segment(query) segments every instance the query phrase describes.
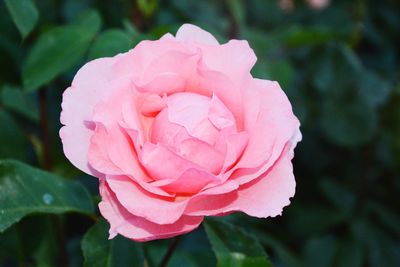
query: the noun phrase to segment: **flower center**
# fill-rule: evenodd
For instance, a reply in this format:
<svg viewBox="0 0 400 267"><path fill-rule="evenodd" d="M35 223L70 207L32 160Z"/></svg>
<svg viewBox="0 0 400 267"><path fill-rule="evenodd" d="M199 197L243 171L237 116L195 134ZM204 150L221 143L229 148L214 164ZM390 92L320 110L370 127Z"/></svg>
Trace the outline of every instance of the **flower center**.
<svg viewBox="0 0 400 267"><path fill-rule="evenodd" d="M172 94L166 101L166 106L156 116L151 127L150 140L153 144L161 144L180 156L198 164L214 173L218 173L223 163L222 160L211 164L209 159L224 158L225 150L224 141L224 137L229 134L236 133L236 126L232 115L218 98L212 97L186 92Z"/></svg>

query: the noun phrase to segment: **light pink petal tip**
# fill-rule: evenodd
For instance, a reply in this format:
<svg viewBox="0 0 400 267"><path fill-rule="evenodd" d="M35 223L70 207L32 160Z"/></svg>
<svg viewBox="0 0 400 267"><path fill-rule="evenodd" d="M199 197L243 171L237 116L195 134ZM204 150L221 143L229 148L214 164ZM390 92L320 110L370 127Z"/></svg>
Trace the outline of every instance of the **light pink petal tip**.
<svg viewBox="0 0 400 267"><path fill-rule="evenodd" d="M103 58L94 60L84 65L77 73L72 83L71 87L67 88L63 94L62 109L60 120L63 125L60 131L60 135L63 145L64 152L66 156L74 166L87 173L93 174L89 167L87 158L89 145L92 132L87 122L91 120L94 107L107 92L105 89L108 78L111 72L111 67L117 59L115 58Z"/></svg>
<svg viewBox="0 0 400 267"><path fill-rule="evenodd" d="M213 35L197 26L190 24L183 24L178 30L176 34L176 39L183 42L196 42L200 44L211 45L216 45L220 44L218 42Z"/></svg>
<svg viewBox="0 0 400 267"><path fill-rule="evenodd" d="M290 198L294 196L295 192L296 183L294 178L290 151L286 151L270 170L251 182L241 186L238 190L229 193L212 196L207 196L202 198L198 198L191 202L186 211L187 215L205 216L232 213L230 212L242 211L249 215L260 218L273 217L281 214L284 207L290 204Z"/></svg>
<svg viewBox="0 0 400 267"><path fill-rule="evenodd" d="M119 202L104 180L100 183L100 192L103 200L99 204L99 208L101 213L110 224L110 239L119 234L136 241L148 241L156 239L167 238L186 233L191 231L198 227L203 220L203 216L182 216L179 220L172 224L157 224L149 221L141 217L136 216L127 211Z"/></svg>

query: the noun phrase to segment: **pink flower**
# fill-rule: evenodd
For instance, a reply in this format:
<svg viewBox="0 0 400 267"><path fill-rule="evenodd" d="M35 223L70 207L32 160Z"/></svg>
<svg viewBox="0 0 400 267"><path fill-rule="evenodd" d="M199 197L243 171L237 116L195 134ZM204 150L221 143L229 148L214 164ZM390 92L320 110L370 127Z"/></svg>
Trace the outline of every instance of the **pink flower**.
<svg viewBox="0 0 400 267"><path fill-rule="evenodd" d="M330 4L330 0L305 0L306 2L311 8L320 10L325 8ZM292 0L278 0L278 4L281 9L285 11L292 11L294 8L294 1Z"/></svg>
<svg viewBox="0 0 400 267"><path fill-rule="evenodd" d="M220 45L211 34L193 25L185 24L178 31L175 37L168 33L157 41L143 41L130 51L111 58L102 58L89 62L80 69L69 88L64 91L61 118L63 126L60 132L65 154L74 165L83 171L99 178L102 201L99 205L100 213L110 222L110 239L117 234L139 241L171 237L191 231L199 225L205 216L215 216L241 211L256 217L266 217L279 215L296 191L291 161L295 145L301 138L298 119L293 115L291 104L277 82L252 78L250 71L256 61L256 56L246 41L236 40Z"/></svg>
<svg viewBox="0 0 400 267"><path fill-rule="evenodd" d="M311 7L315 9L323 9L329 5L330 4L330 0L306 0L306 1L310 7Z"/></svg>

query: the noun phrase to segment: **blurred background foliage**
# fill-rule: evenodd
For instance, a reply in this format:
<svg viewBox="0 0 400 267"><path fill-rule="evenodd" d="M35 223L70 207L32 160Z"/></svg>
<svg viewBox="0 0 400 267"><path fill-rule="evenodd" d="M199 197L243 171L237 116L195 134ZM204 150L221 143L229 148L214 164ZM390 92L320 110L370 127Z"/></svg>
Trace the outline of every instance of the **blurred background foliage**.
<svg viewBox="0 0 400 267"><path fill-rule="evenodd" d="M400 266L400 118L400 2L396 0L332 0L319 7L312 1L231 0L221 1L199 0L6 0L0 3L0 159L0 175L0 266L157 266L172 240L164 240L138 244L120 237L107 242L107 224L102 220L95 224L95 204L98 200L97 180L78 171L64 158L58 133L61 96L76 72L86 61L127 51L142 39L156 39L168 32L174 33L182 23L194 23L215 34L221 43L231 38L247 39L259 59L253 70L254 77L277 80L288 95L302 124L303 141L297 146L294 164L297 183L296 195L281 217L257 220L239 213L209 221L193 233L183 236L168 266L214 266L218 260L218 266L270 266L265 257L266 251L274 266L285 267L359 267L363 266L380 267Z"/></svg>

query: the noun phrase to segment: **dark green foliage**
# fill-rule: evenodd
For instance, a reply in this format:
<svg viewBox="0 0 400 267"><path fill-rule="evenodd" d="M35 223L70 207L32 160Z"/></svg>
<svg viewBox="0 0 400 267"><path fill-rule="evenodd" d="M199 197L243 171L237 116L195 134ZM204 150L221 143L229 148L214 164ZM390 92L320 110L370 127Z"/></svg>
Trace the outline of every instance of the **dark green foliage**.
<svg viewBox="0 0 400 267"><path fill-rule="evenodd" d="M88 12L80 15L75 22L67 26L59 26L42 34L32 48L25 62L22 75L24 88L29 91L37 89L53 80L56 77L67 70L75 64L81 59L88 48L92 39L99 29L101 24L101 20L99 16L96 12Z"/></svg>
<svg viewBox="0 0 400 267"><path fill-rule="evenodd" d="M244 230L229 224L209 219L205 224L205 228L212 247L217 258L218 263L217 264L218 267L270 267L272 266L267 257L264 250L255 238L244 232Z"/></svg>
<svg viewBox="0 0 400 267"><path fill-rule="evenodd" d="M119 236L108 241L108 224L93 211L93 203L98 201L97 180L79 172L64 158L58 134L61 97L79 67L89 60L126 52L141 40L158 38L167 32L175 32L181 24L188 22L199 25L214 34L221 43L233 38L248 40L258 59L252 73L255 77L277 80L287 94L302 125L303 140L295 151L294 169L297 182L296 195L281 217L264 219L251 218L242 214L233 214L217 220L209 220L198 230L183 236L168 267L239 266L269 266L269 260L277 267L400 267L400 117L400 2L396 0L360 0L354 1L334 0L323 10L313 10L303 0L295 1L295 8L289 12L281 10L276 1L254 0L184 0L161 1L153 0L126 1L72 0L0 0L0 160L0 266L63 266L158 266L172 241L162 240L139 244ZM47 121L50 135L43 139L43 131Z"/></svg>
<svg viewBox="0 0 400 267"><path fill-rule="evenodd" d="M111 29L106 31L105 31L98 36L95 40L89 51L88 59L93 59L101 57L108 57L117 55L117 54L126 52L133 47L134 42L133 41L133 36L130 36L128 33L118 29Z"/></svg>
<svg viewBox="0 0 400 267"><path fill-rule="evenodd" d="M25 164L12 160L0 160L0 233L25 216L34 213L50 213L57 214L67 212L79 212L89 214L93 211L93 206L89 195L85 188L76 181L69 181L52 174L31 167Z"/></svg>
<svg viewBox="0 0 400 267"><path fill-rule="evenodd" d="M84 257L84 266L89 267L101 267L105 266L110 267L144 267L144 257L141 245L121 236L118 236L112 240L108 240L108 232L109 226L104 219L100 219L85 235L82 241L82 249Z"/></svg>
<svg viewBox="0 0 400 267"><path fill-rule="evenodd" d="M33 1L34 0L5 0L5 3L9 12L22 36L22 37L26 37L33 29L37 21L39 16L38 11Z"/></svg>

